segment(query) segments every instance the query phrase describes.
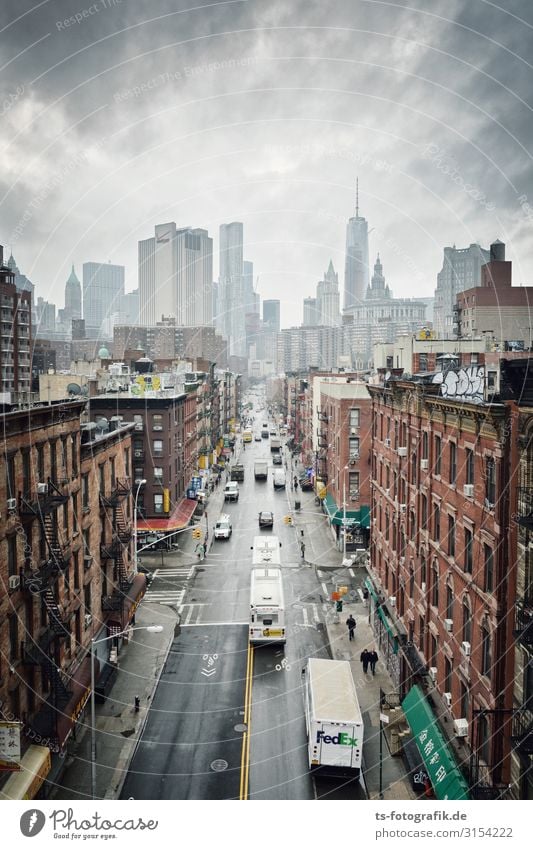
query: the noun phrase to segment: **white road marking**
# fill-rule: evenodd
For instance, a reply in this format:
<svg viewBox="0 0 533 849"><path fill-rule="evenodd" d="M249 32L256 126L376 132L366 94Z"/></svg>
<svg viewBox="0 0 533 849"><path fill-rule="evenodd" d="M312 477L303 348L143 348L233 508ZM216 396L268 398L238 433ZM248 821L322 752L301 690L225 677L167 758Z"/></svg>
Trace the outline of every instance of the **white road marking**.
<svg viewBox="0 0 533 849"><path fill-rule="evenodd" d="M187 625L189 624L194 610L194 606L190 605L184 624Z"/></svg>
<svg viewBox="0 0 533 849"><path fill-rule="evenodd" d="M320 618L317 606L316 604L312 604L313 611L315 622L318 623L320 622Z"/></svg>
<svg viewBox="0 0 533 849"><path fill-rule="evenodd" d="M246 626L249 624L248 621L227 621L225 622L213 622L191 623L182 623L182 626L187 624L187 627L203 627L226 626L232 626L236 625L241 626Z"/></svg>
<svg viewBox="0 0 533 849"><path fill-rule="evenodd" d="M308 616L307 611L304 607L302 612L303 614L304 625L308 625Z"/></svg>
<svg viewBox="0 0 533 849"><path fill-rule="evenodd" d="M328 597L328 590L326 585L325 582L322 582L321 585L325 596Z"/></svg>
<svg viewBox="0 0 533 849"><path fill-rule="evenodd" d="M351 577L355 577L355 573L353 569L352 568L348 568L348 571L351 576Z"/></svg>

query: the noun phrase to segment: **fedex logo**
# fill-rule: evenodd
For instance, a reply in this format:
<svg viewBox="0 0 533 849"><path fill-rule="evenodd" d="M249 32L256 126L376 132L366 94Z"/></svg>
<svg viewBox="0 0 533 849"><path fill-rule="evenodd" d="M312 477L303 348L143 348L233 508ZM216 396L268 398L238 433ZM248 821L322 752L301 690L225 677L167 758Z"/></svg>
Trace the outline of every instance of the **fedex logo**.
<svg viewBox="0 0 533 849"><path fill-rule="evenodd" d="M342 745L355 747L359 745L358 738L353 738L348 734L344 732L341 732L337 735L333 736L326 734L322 731L318 731L317 734L316 744L322 742L326 744Z"/></svg>

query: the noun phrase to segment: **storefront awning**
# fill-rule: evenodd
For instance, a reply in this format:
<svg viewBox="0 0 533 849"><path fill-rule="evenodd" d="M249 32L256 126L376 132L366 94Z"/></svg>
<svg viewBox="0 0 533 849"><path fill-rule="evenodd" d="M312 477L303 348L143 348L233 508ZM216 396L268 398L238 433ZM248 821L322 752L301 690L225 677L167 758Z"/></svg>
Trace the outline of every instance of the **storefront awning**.
<svg viewBox="0 0 533 849"><path fill-rule="evenodd" d="M33 800L51 769L51 753L49 747L31 745L24 755L21 761L21 770L11 776L0 791L0 798L12 800Z"/></svg>
<svg viewBox="0 0 533 849"><path fill-rule="evenodd" d="M119 632L126 629L131 621L146 591L146 575L139 573L134 578L123 599L122 610L111 614L106 623L109 629L114 626L119 628Z"/></svg>
<svg viewBox="0 0 533 849"><path fill-rule="evenodd" d="M345 518L348 527L357 523L361 528L368 529L370 526L370 507L367 505L362 505L356 510L348 510L344 511L343 506L337 507L335 500L331 494L327 493L323 501L330 522L334 525L342 526Z"/></svg>
<svg viewBox="0 0 533 849"><path fill-rule="evenodd" d="M74 726L81 714L90 696L91 690L91 664L90 657L86 657L76 672L71 678L69 682L68 687L72 694L66 706L62 709L58 709L57 732L58 741L60 749L63 748ZM99 663L95 657L95 680L97 679L99 668Z"/></svg>
<svg viewBox="0 0 533 849"><path fill-rule="evenodd" d="M137 523L137 533L150 532L161 532L165 533L186 528L189 523L197 505L197 501L192 499L182 498L177 504L173 512L169 517L161 518L155 518L139 519Z"/></svg>
<svg viewBox="0 0 533 849"><path fill-rule="evenodd" d="M452 752L422 691L419 686L415 684L402 702L402 707L429 776L436 796L439 800L450 800L471 799L468 786L456 762Z"/></svg>

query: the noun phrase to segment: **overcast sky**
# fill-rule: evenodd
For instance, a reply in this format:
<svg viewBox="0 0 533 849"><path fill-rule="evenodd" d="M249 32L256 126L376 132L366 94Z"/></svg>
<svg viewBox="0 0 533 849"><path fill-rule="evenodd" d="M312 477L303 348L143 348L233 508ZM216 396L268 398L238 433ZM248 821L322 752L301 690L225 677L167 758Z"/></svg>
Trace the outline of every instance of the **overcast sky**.
<svg viewBox="0 0 533 849"><path fill-rule="evenodd" d="M356 175L360 181L360 213L369 221L371 262L379 250L387 282L396 296L433 295L444 245L488 244L497 237L507 243L507 257L514 261L514 283L533 284L532 231L533 224L532 129L533 1L505 0L505 10L490 0L237 0L201 4L183 0L40 0L2 0L0 11L1 122L0 239L43 296L63 307L64 285L73 261L80 276L83 261L108 261L126 264L126 289L137 286L137 241L153 234L154 224L167 221L207 228L217 244L220 222L244 221L245 257L254 262L260 296L282 299L282 326L301 323L303 297L313 293L331 258L343 284L345 223L354 212Z"/></svg>

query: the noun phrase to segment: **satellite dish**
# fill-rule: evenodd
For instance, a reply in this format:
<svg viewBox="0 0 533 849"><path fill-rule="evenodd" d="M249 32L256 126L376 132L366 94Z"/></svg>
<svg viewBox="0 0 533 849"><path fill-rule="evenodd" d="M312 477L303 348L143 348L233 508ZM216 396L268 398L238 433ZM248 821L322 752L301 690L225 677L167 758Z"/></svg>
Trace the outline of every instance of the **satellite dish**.
<svg viewBox="0 0 533 849"><path fill-rule="evenodd" d="M83 396L87 396L88 394L88 387L89 386L85 385L81 388L80 394Z"/></svg>
<svg viewBox="0 0 533 849"><path fill-rule="evenodd" d="M80 385L76 383L69 383L67 386L67 392L71 395L78 395L83 394L82 389Z"/></svg>

